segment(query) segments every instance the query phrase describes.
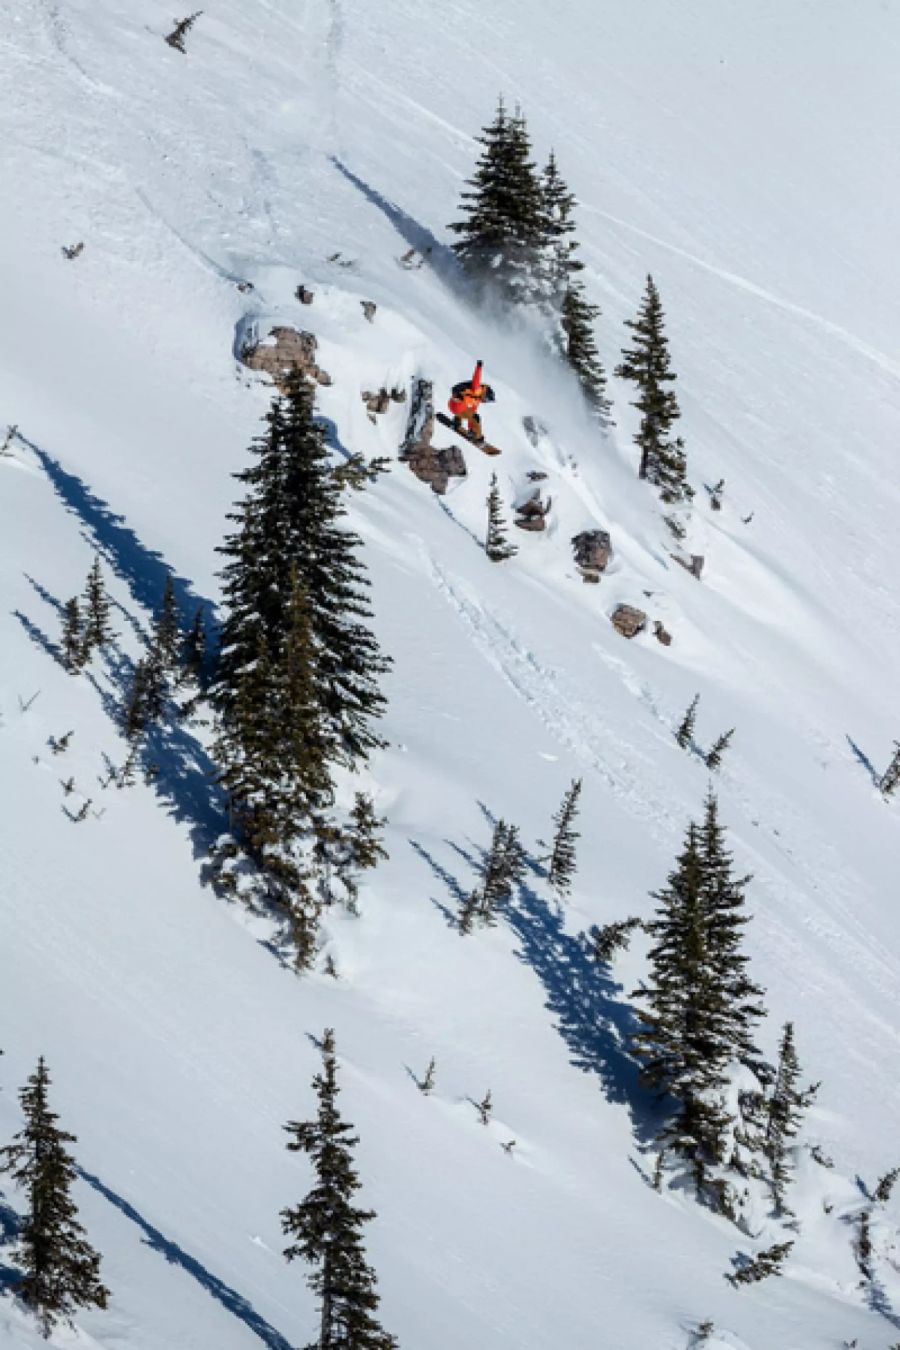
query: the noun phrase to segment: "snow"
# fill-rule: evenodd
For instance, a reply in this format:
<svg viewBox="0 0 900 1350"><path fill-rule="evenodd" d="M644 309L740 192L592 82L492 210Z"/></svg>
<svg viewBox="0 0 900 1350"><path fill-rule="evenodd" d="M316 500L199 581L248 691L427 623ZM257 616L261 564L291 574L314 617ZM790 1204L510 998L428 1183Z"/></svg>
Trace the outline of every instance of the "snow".
<svg viewBox="0 0 900 1350"><path fill-rule="evenodd" d="M876 1283L862 1288L851 1245L867 1185L894 1164L900 1102L898 816L873 787L892 750L900 653L896 458L900 435L896 172L900 11L880 1L570 3L552 22L538 0L366 5L357 0L216 0L176 54L161 41L173 17L162 0L0 0L4 194L0 428L16 422L21 436L0 463L0 519L6 551L0 612L0 729L3 819L0 1136L18 1129L17 1089L44 1053L63 1124L78 1136L79 1206L114 1295L108 1312L79 1316L79 1343L147 1349L305 1345L315 1310L300 1267L284 1263L278 1211L304 1194L308 1165L284 1149L283 1123L309 1115L320 1031L335 1027L345 1111L356 1126L384 1324L408 1347L683 1349L706 1318L715 1350L815 1350L849 1341L884 1350L900 1337L896 1198L874 1217ZM161 747L157 786L102 790L97 778L127 753L112 712L169 568L184 607L218 597L216 545L270 390L233 359L239 334L283 322L312 328L333 383L319 398L338 447L396 456L406 409L368 421L359 391L427 376L442 391L482 356L498 397L485 419L502 459L466 454L470 476L439 500L400 464L351 503L373 582L379 637L391 656L389 742L365 783L389 820L389 859L363 888L361 919L329 915L325 934L341 978L297 978L272 955L270 930L200 884L204 846L219 823L202 742L188 729ZM824 1083L804 1136L836 1160L831 1172L802 1157L794 1204L803 1225L783 1278L736 1291L723 1278L736 1256L783 1239L779 1229L751 1238L676 1192L654 1194L639 1145L650 1119L625 1043L644 950L638 942L605 979L584 953L589 926L649 911L709 775L675 746L672 729L699 690L698 740L737 727L716 784L739 869L752 872L751 971L767 990L766 1051L791 1017L805 1074ZM696 503L688 548L707 559L700 583L672 562L654 495L635 478L629 389L614 381L616 429L600 436L532 333L472 309L453 281L444 232L499 90L523 104L540 156L552 146L577 196L588 289L604 306L597 339L611 369L649 269L665 304ZM535 847L572 776L585 778L578 883L563 912L534 877L498 929L461 939L449 924L501 814ZM74 680L52 658L62 601L79 590L97 548L116 603L117 652ZM491 471L510 506L538 468L554 501L545 536L515 534L520 554L496 567L479 550ZM594 525L610 531L616 556L599 587L582 585L571 560L570 536ZM673 633L673 646L619 638L607 620L618 602L637 603ZM18 1349L40 1338L8 1297L0 1303L0 1337ZM101 816L74 826L60 808L88 797ZM395 259L430 244L434 266L406 272ZM724 509L711 513L703 486L725 477ZM413 1085L434 1055L438 1078L427 1099ZM495 1112L485 1128L471 1103L491 1088ZM533 448L521 422L529 414L549 429ZM54 757L47 740L73 729L71 749ZM317 293L309 309L293 299L300 281Z"/></svg>

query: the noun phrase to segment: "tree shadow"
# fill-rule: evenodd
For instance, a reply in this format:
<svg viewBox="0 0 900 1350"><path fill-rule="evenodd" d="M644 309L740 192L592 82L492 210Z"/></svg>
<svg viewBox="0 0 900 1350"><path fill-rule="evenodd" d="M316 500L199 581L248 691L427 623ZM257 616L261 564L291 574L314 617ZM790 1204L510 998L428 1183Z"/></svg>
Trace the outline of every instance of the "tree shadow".
<svg viewBox="0 0 900 1350"><path fill-rule="evenodd" d="M25 442L43 468L68 510L77 515L114 574L125 581L134 600L150 612L156 612L170 577L183 624L200 604L209 616L215 612L211 603L196 594L187 580L176 577L161 555L146 548L130 528L76 476L64 470L58 461L30 441ZM215 784L216 767L200 741L179 718L171 701L163 717L146 730L140 761L146 775L150 770L154 789L175 821L188 824L195 858L205 855L213 838L225 828L225 796ZM103 652L103 664L108 681L100 678L99 667L85 669L85 676L95 689L107 716L120 728L134 677L135 662L112 641ZM62 650L29 617L14 611L29 637L59 664L64 665ZM61 601L31 577L27 578L44 602L60 613ZM121 606L117 606L146 648L147 635L141 624Z"/></svg>
<svg viewBox="0 0 900 1350"><path fill-rule="evenodd" d="M554 1015L556 1028L568 1047L572 1065L599 1078L606 1100L628 1106L639 1141L646 1142L653 1136L655 1113L639 1079L639 1066L629 1052L628 1044L638 1025L633 1010L621 997L624 988L612 978L609 968L596 960L588 933L569 934L565 928L563 911L551 904L524 882L519 883L515 902L505 907L505 918L521 943L517 958L532 968L544 987L547 1009Z"/></svg>
<svg viewBox="0 0 900 1350"><path fill-rule="evenodd" d="M12 614L22 626L31 641L55 662L64 668L64 662L61 648L32 620L19 609L15 609Z"/></svg>
<svg viewBox="0 0 900 1350"><path fill-rule="evenodd" d="M4 1197L0 1196L0 1249L9 1246L17 1240L20 1226L20 1217L6 1201ZM22 1278L22 1271L0 1260L0 1293L10 1292L14 1293Z"/></svg>
<svg viewBox="0 0 900 1350"><path fill-rule="evenodd" d="M191 1256L147 1221L130 1203L107 1186L96 1176L79 1167L80 1177L135 1224L144 1234L143 1242L152 1250L164 1256L168 1262L181 1268L195 1280L206 1292L273 1350L292 1350L291 1344L255 1310L248 1300L215 1276L195 1258Z"/></svg>
<svg viewBox="0 0 900 1350"><path fill-rule="evenodd" d="M126 583L135 601L151 612L155 611L163 594L167 579L171 577L176 600L184 613L192 613L199 605L203 605L211 625L215 623L215 606L207 598L197 595L189 581L176 575L159 553L147 548L121 516L113 512L107 503L95 495L79 477L64 469L57 460L35 444L23 438L24 442L33 453L68 510L80 519L92 543L107 561L112 571Z"/></svg>
<svg viewBox="0 0 900 1350"><path fill-rule="evenodd" d="M426 228L395 203L388 199L350 169L337 156L331 156L331 162L340 174L369 202L382 212L404 241L425 257L429 266L444 281L459 286L465 284L466 280L454 253Z"/></svg>
<svg viewBox="0 0 900 1350"><path fill-rule="evenodd" d="M583 932L573 935L565 931L563 910L541 897L526 881L518 882L515 899L497 907L497 915L503 917L520 943L516 958L533 969L544 987L545 1007L552 1013L557 1031L566 1043L573 1066L598 1077L607 1100L628 1106L637 1141L644 1146L654 1138L659 1124L659 1107L641 1086L639 1066L627 1049L630 1039L638 1025L632 1007L621 999L622 986L614 981L607 966L596 961L590 936ZM461 906L468 895L457 877L444 868L421 844L411 839L410 844ZM448 840L448 846L475 871L483 871L488 849L480 849L477 859L466 849ZM498 818L482 803L477 804L492 829ZM457 921L447 907L433 901L454 927Z"/></svg>
<svg viewBox="0 0 900 1350"><path fill-rule="evenodd" d="M866 771L870 777L874 786L879 787L881 782L881 776L877 771L871 761L865 753L853 740L848 733L846 739L851 750L856 760Z"/></svg>
<svg viewBox="0 0 900 1350"><path fill-rule="evenodd" d="M410 846L429 867L437 878L444 884L456 901L460 904L464 903L467 897L467 893L457 878L446 869L417 841L413 839L409 839Z"/></svg>

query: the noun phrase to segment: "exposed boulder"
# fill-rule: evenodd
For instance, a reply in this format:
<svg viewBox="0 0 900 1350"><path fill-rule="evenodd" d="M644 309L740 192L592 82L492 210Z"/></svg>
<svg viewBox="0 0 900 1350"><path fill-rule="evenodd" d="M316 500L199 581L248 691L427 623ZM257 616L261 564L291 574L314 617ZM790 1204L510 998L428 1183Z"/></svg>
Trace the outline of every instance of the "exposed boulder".
<svg viewBox="0 0 900 1350"><path fill-rule="evenodd" d="M450 477L465 477L467 473L466 463L461 450L456 446L437 448L430 445L419 445L403 458L413 473L422 481L428 484L436 494L443 495L447 491Z"/></svg>
<svg viewBox="0 0 900 1350"><path fill-rule="evenodd" d="M297 298L301 304L308 306L312 304L314 300L314 292L301 283L297 288L295 293Z"/></svg>
<svg viewBox="0 0 900 1350"><path fill-rule="evenodd" d="M590 582L598 582L601 574L607 567L612 556L611 538L608 532L600 529L582 531L572 538L575 562L584 580Z"/></svg>
<svg viewBox="0 0 900 1350"><path fill-rule="evenodd" d="M389 407L391 400L391 396L386 388L382 387L380 390L374 393L370 391L363 391L361 395L362 399L366 406L368 412L372 415L376 415L383 414Z"/></svg>
<svg viewBox="0 0 900 1350"><path fill-rule="evenodd" d="M400 448L399 460L407 463L414 474L440 495L445 494L451 477L465 477L467 473L465 460L461 450L456 446L437 449L431 443L435 424L432 382L419 377L414 382L405 435Z"/></svg>
<svg viewBox="0 0 900 1350"><path fill-rule="evenodd" d="M312 333L297 330L290 327L278 326L271 329L265 344L250 340L241 350L240 359L248 368L269 374L280 392L286 392L287 378L297 370L306 379L322 385L332 385L332 378L316 363L317 340Z"/></svg>
<svg viewBox="0 0 900 1350"><path fill-rule="evenodd" d="M373 323L377 309L376 303L369 300L361 300L360 302L364 316L368 322Z"/></svg>
<svg viewBox="0 0 900 1350"><path fill-rule="evenodd" d="M514 523L517 527L527 531L537 532L545 530L545 518L552 507L552 499L548 498L545 503L541 498L540 489L536 488L524 502L516 507L516 516Z"/></svg>
<svg viewBox="0 0 900 1350"><path fill-rule="evenodd" d="M645 612L637 608L621 603L611 615L611 622L616 631L626 638L632 638L645 629L647 621L647 616Z"/></svg>
<svg viewBox="0 0 900 1350"><path fill-rule="evenodd" d="M672 643L672 636L664 626L660 620L655 620L653 629L654 634L659 642L663 645L669 647Z"/></svg>

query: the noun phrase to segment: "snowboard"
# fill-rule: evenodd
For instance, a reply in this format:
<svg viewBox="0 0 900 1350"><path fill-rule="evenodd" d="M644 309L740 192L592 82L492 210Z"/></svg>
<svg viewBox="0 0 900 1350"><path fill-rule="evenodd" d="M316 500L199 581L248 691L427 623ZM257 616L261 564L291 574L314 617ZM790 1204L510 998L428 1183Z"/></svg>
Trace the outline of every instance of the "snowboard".
<svg viewBox="0 0 900 1350"><path fill-rule="evenodd" d="M438 412L434 415L438 421L488 456L495 456L501 453L499 448L487 442L479 443L470 432L464 429L455 427L452 418L443 412Z"/></svg>

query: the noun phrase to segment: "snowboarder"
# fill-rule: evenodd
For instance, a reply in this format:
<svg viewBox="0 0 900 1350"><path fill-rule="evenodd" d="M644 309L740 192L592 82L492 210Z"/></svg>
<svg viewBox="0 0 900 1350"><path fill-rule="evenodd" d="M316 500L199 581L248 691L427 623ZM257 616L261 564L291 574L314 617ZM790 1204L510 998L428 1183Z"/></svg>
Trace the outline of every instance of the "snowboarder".
<svg viewBox="0 0 900 1350"><path fill-rule="evenodd" d="M477 360L471 380L454 385L448 407L453 416L453 428L461 434L465 434L462 423L466 423L468 437L478 446L485 445L479 409L482 402L495 402L495 395L493 389L482 381L482 360Z"/></svg>

